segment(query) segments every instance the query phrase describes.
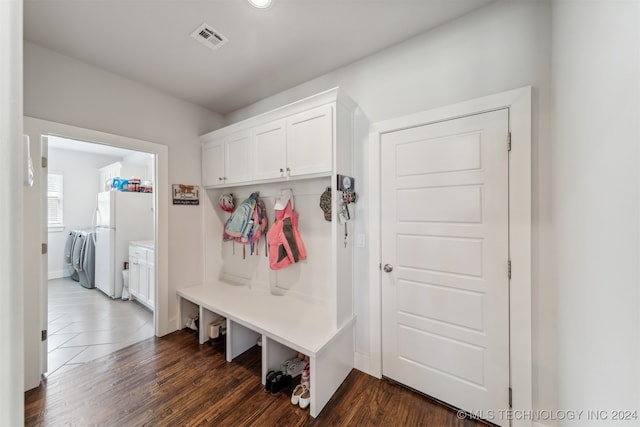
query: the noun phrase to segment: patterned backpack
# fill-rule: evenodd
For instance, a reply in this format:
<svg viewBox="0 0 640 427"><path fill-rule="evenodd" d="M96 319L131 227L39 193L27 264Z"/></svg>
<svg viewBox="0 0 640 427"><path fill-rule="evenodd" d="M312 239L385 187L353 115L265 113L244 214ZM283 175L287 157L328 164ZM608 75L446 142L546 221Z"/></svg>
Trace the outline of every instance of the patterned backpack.
<svg viewBox="0 0 640 427"><path fill-rule="evenodd" d="M233 241L245 245L249 245L251 256L257 251L257 243L261 237L266 232L268 222L264 203L259 197L258 193L254 192L245 200L239 205L235 209L225 224L223 238L224 241ZM245 250L243 246L243 257Z"/></svg>

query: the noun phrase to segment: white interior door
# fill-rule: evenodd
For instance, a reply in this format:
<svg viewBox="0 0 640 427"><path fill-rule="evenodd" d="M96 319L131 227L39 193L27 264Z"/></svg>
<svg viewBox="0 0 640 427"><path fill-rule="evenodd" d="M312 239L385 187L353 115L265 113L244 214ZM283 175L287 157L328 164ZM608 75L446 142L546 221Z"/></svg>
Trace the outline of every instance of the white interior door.
<svg viewBox="0 0 640 427"><path fill-rule="evenodd" d="M382 273L382 319L383 375L461 409L475 413L508 409L509 395L508 160L507 141L509 112L505 109L393 132L382 135L381 160L381 185L382 265L393 270ZM508 425L508 421L497 418L491 422Z"/></svg>

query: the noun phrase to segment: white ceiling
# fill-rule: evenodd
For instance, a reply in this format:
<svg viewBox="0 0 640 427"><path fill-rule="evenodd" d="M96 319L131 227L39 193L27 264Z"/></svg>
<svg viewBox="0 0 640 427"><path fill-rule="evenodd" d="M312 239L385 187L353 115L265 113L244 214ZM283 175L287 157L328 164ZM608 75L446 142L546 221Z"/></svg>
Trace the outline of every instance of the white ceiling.
<svg viewBox="0 0 640 427"><path fill-rule="evenodd" d="M267 9L255 9L244 0L24 0L24 28L26 40L113 72L223 114L231 112L269 96L307 81L402 41L487 4L493 0L277 0ZM189 36L204 21L230 41L215 52L210 50Z"/></svg>

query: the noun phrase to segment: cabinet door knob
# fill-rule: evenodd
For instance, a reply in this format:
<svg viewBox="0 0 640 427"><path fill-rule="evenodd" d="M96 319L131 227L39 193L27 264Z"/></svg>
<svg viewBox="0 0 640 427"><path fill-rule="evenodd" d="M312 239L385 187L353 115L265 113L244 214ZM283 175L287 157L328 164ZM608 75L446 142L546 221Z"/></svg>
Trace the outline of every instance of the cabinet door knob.
<svg viewBox="0 0 640 427"><path fill-rule="evenodd" d="M392 272L393 270L393 266L389 264L385 264L383 268L384 271L388 273Z"/></svg>
<svg viewBox="0 0 640 427"><path fill-rule="evenodd" d="M284 173L284 172L283 168L280 168L280 173Z"/></svg>
<svg viewBox="0 0 640 427"><path fill-rule="evenodd" d="M224 179L222 177L218 177L218 180L221 181Z"/></svg>

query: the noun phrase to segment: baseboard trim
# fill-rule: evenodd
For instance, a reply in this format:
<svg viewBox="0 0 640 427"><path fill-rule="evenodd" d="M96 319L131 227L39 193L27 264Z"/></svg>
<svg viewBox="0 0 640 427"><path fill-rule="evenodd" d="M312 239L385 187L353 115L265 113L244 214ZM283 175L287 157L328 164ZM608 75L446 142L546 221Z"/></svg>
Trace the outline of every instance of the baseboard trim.
<svg viewBox="0 0 640 427"><path fill-rule="evenodd" d="M58 270L56 271L49 271L48 274L48 280L56 279L66 277L70 276L69 275L66 270Z"/></svg>
<svg viewBox="0 0 640 427"><path fill-rule="evenodd" d="M371 359L370 355L358 352L354 352L354 368L367 374L373 376L377 378L382 378L378 375L377 375L371 367Z"/></svg>

